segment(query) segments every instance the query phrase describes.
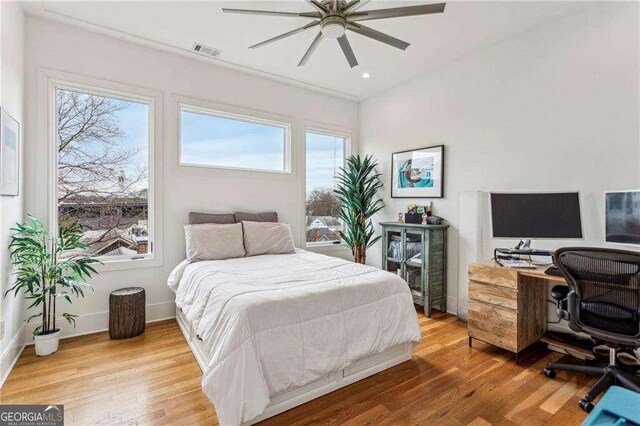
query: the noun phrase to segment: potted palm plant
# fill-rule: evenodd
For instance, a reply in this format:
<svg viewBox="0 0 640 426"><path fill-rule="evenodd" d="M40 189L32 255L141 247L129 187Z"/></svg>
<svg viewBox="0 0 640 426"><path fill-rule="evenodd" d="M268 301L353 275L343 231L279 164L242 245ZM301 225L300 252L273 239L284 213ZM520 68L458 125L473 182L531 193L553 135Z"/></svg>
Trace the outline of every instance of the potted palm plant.
<svg viewBox="0 0 640 426"><path fill-rule="evenodd" d="M72 254L74 250L80 253L86 246L81 240L83 233L79 224L60 228L56 236L51 236L42 223L29 214L29 220L24 223L17 223L9 247L11 261L15 268L16 279L12 287L5 293L5 297L12 292L17 296L22 290L30 304L27 309L38 309L39 312L26 318L27 323L39 317L42 322L34 331L36 354L40 356L48 355L57 351L61 329L57 324L56 302L60 297L72 303L72 297L83 297L85 288L89 287L86 280L98 272L92 267L92 263L101 263L96 259L79 254ZM76 315L69 313L60 314L67 322L75 327Z"/></svg>
<svg viewBox="0 0 640 426"><path fill-rule="evenodd" d="M341 202L341 209L339 215L345 226L345 230L339 232L342 240L351 250L356 263L366 264L366 250L379 240L380 236L374 237L374 230L371 218L384 207L382 200L377 197L377 192L382 186L380 179L380 174L376 172L377 163L370 155L362 158L358 155L351 155L346 160L345 167L341 168L337 176L338 182L338 188L334 191Z"/></svg>

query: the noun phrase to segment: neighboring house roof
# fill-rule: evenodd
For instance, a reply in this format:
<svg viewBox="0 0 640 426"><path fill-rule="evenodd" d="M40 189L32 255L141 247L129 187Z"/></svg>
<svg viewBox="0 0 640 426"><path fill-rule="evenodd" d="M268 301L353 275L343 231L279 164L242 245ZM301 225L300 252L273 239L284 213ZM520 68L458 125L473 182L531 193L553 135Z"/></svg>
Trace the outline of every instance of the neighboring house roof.
<svg viewBox="0 0 640 426"><path fill-rule="evenodd" d="M310 226L317 217L318 216L306 216L306 225L307 227Z"/></svg>
<svg viewBox="0 0 640 426"><path fill-rule="evenodd" d="M100 253L100 255L115 256L132 256L137 254L137 251L129 248L123 247L117 247L111 251Z"/></svg>
<svg viewBox="0 0 640 426"><path fill-rule="evenodd" d="M341 226L341 224L339 220L337 218L329 216L323 216L319 218L322 220L323 223L330 227L334 227Z"/></svg>
<svg viewBox="0 0 640 426"><path fill-rule="evenodd" d="M145 196L133 196L111 197L80 196L73 197L69 197L59 202L59 205L64 206L79 206L83 207L92 206L111 206L134 205L144 205L148 204L148 198Z"/></svg>
<svg viewBox="0 0 640 426"><path fill-rule="evenodd" d="M116 227L122 228L131 225L139 225L146 220L147 216L148 204L147 198L137 197L127 197L112 199L106 199L95 197L74 197L63 200L59 204L59 213L61 217L68 217L76 220L81 224L84 229L101 230L110 229Z"/></svg>
<svg viewBox="0 0 640 426"><path fill-rule="evenodd" d="M324 226L329 227L337 227L341 226L341 225L340 221L336 218L331 216L307 216L307 224L306 222L307 227L317 220L321 222Z"/></svg>
<svg viewBox="0 0 640 426"><path fill-rule="evenodd" d="M307 230L306 235L306 241L310 242L325 241L335 241L341 239L338 233L327 228L315 228Z"/></svg>
<svg viewBox="0 0 640 426"><path fill-rule="evenodd" d="M88 246L84 249L65 252L66 256L78 255L83 254L83 255L98 256L123 254L124 255L132 255L137 253L137 244L130 235L127 230L117 229L112 229L108 231L102 230L89 230L85 231L82 240Z"/></svg>

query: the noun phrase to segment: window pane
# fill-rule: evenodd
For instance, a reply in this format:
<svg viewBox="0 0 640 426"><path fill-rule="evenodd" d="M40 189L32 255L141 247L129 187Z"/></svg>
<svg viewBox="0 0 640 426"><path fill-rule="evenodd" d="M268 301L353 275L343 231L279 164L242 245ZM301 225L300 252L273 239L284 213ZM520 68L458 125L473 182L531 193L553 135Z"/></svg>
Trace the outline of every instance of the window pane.
<svg viewBox="0 0 640 426"><path fill-rule="evenodd" d="M340 202L333 191L336 187L337 181L335 177L344 164L345 138L309 132L306 135L306 238L307 243L334 242L341 240L337 231L342 230L343 224L337 219L340 208Z"/></svg>
<svg viewBox="0 0 640 426"><path fill-rule="evenodd" d="M150 253L148 240L149 144L149 104L121 100L103 96L58 89L56 93L58 160L58 227L78 224L82 227L87 248L66 255L82 253L94 256L131 256Z"/></svg>
<svg viewBox="0 0 640 426"><path fill-rule="evenodd" d="M186 164L285 172L285 144L286 128L279 126L181 110L181 163Z"/></svg>

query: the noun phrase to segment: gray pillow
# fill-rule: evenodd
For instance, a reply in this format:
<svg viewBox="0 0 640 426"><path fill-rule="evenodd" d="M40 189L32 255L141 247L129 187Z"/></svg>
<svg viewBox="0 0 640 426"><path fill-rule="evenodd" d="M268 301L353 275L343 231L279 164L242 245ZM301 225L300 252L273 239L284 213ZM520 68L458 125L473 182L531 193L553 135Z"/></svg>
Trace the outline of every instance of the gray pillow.
<svg viewBox="0 0 640 426"><path fill-rule="evenodd" d="M246 256L243 241L243 230L241 222L234 224L204 224L188 225L184 226L185 232L187 261L221 260Z"/></svg>
<svg viewBox="0 0 640 426"><path fill-rule="evenodd" d="M244 245L247 256L252 256L266 254L285 254L295 252L295 248L292 233L289 225L285 223L243 221L242 223L244 234Z"/></svg>
<svg viewBox="0 0 640 426"><path fill-rule="evenodd" d="M237 222L233 214L214 214L210 213L190 212L189 215L189 224L204 224L208 223L221 224L232 224Z"/></svg>
<svg viewBox="0 0 640 426"><path fill-rule="evenodd" d="M276 212L251 213L241 212L234 212L235 222L249 221L256 222L278 222L278 216Z"/></svg>

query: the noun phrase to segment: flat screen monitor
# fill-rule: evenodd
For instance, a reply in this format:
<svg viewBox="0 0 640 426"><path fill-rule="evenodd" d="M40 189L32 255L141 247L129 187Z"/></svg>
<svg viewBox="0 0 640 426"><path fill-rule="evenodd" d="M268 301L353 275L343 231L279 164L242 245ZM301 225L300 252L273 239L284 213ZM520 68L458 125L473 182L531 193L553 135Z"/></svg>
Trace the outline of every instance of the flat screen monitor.
<svg viewBox="0 0 640 426"><path fill-rule="evenodd" d="M493 238L510 238L533 239L537 238L558 239L572 239L583 238L582 229L579 196L579 192L565 192L561 193L491 193L491 211Z"/></svg>
<svg viewBox="0 0 640 426"><path fill-rule="evenodd" d="M605 193L605 239L607 242L640 245L640 190L635 190L631 191L623 191L609 192Z"/></svg>

